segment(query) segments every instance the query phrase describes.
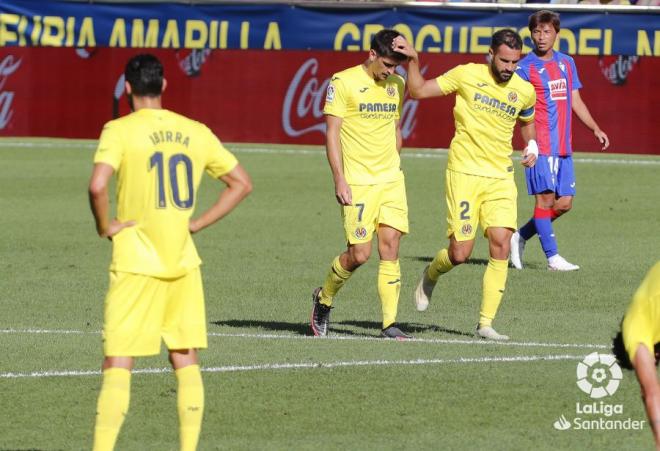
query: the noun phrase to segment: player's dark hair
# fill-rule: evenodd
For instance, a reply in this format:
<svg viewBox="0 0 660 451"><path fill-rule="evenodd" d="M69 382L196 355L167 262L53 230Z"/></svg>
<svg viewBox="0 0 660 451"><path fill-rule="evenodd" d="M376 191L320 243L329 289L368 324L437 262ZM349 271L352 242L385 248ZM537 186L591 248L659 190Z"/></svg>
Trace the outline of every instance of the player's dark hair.
<svg viewBox="0 0 660 451"><path fill-rule="evenodd" d="M620 329L612 341L612 353L615 357L620 367L629 370L633 369L633 366L626 349L621 329ZM660 343L655 343L654 348L654 357L656 368L660 362Z"/></svg>
<svg viewBox="0 0 660 451"><path fill-rule="evenodd" d="M511 29L503 29L499 30L492 35L491 46L491 50L496 51L501 45L505 45L510 48L516 50L521 50L523 44L521 36L518 33Z"/></svg>
<svg viewBox="0 0 660 451"><path fill-rule="evenodd" d="M150 54L141 54L133 57L128 61L125 70L125 79L130 85L132 90L132 94L136 96L157 97L161 95L163 84L164 71L161 62L154 56Z"/></svg>
<svg viewBox="0 0 660 451"><path fill-rule="evenodd" d="M624 369L632 370L633 368L624 344L623 339L622 333L623 332L619 331L612 341L612 353L615 357L620 367Z"/></svg>
<svg viewBox="0 0 660 451"><path fill-rule="evenodd" d="M403 62L408 58L403 54L392 49L392 43L395 38L402 35L398 31L390 29L383 29L374 36L371 42L371 50L374 50L378 56L392 59L398 62Z"/></svg>
<svg viewBox="0 0 660 451"><path fill-rule="evenodd" d="M552 11L546 10L541 10L529 16L528 27L531 33L539 24L544 24L551 23L556 32L559 32L560 28L560 17L558 13Z"/></svg>

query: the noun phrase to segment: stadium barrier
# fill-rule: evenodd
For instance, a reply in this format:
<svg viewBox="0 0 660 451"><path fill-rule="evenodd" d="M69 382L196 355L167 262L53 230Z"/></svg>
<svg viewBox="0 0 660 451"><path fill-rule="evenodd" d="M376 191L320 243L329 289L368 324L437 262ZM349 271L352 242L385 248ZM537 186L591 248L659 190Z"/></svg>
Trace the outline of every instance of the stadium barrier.
<svg viewBox="0 0 660 451"><path fill-rule="evenodd" d="M415 5L368 4L341 8L318 4L261 4L146 5L97 3L29 2L22 0L4 0L0 6L0 136L37 136L96 138L105 121L129 111L123 95L122 67L131 55L149 50L163 60L170 85L164 106L205 122L226 142L324 143L323 105L327 83L332 73L363 61L372 35L384 26L397 28L422 51L422 65L427 77L439 75L459 63L485 62L490 34L498 27L512 26L524 35L527 52L531 43L525 25L529 14L542 5L493 6ZM660 104L657 83L660 58L659 8L643 7L604 7L591 11L563 5L552 5L563 14L560 49L574 56L583 86L582 95L602 128L609 134L614 152L660 154L654 143L654 107ZM421 101L406 98L402 114L404 145L415 147L447 147L453 134L452 97ZM575 149L593 151L599 148L591 133L576 120L573 139Z"/></svg>

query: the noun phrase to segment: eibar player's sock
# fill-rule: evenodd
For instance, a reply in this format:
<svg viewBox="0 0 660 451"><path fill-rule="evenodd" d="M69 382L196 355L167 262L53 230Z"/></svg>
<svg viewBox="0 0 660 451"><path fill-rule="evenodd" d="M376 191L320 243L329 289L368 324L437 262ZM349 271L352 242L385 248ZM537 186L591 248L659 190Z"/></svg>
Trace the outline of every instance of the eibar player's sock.
<svg viewBox="0 0 660 451"><path fill-rule="evenodd" d="M557 254L557 245L552 225L552 219L553 209L544 209L537 207L534 211L534 219L535 225L541 244L543 250L547 258L549 258Z"/></svg>
<svg viewBox="0 0 660 451"><path fill-rule="evenodd" d="M124 368L116 368L112 367L103 371L103 378L102 385L97 404L97 409L94 436L93 451L110 451L114 449L115 443L129 406L130 394L130 382L131 374L129 370Z"/></svg>
<svg viewBox="0 0 660 451"><path fill-rule="evenodd" d="M330 271L329 271L323 284L319 302L327 306L331 306L333 298L340 289L352 275L352 272L346 270L340 265L339 256L333 260Z"/></svg>
<svg viewBox="0 0 660 451"><path fill-rule="evenodd" d="M179 417L180 429L180 451L192 451L196 450L200 432L204 408L204 390L200 370L198 365L190 365L185 367L175 370L178 386L177 404Z"/></svg>
<svg viewBox="0 0 660 451"><path fill-rule="evenodd" d="M439 276L451 270L454 266L449 258L448 251L447 249L441 249L436 255L433 260L429 265L427 272L429 279L434 282L438 281Z"/></svg>
<svg viewBox="0 0 660 451"><path fill-rule="evenodd" d="M394 261L389 261L381 260L379 264L378 277L378 291L382 306L383 322L383 330L396 322L396 318L401 284L401 275L399 261L398 259Z"/></svg>
<svg viewBox="0 0 660 451"><path fill-rule="evenodd" d="M532 217L525 225L521 227L518 231L521 237L526 241L533 237L537 233L537 229L535 223L534 217ZM551 221L554 222L560 215L556 210L552 209L551 212Z"/></svg>
<svg viewBox="0 0 660 451"><path fill-rule="evenodd" d="M491 326L501 302L506 284L508 269L508 260L497 260L490 257L483 279L483 293L479 323L480 327Z"/></svg>

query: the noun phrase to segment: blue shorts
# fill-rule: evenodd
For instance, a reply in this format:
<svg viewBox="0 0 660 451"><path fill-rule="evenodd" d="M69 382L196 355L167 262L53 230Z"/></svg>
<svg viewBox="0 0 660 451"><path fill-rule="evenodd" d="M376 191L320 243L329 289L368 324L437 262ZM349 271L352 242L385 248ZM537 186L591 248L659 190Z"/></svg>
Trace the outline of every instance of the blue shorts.
<svg viewBox="0 0 660 451"><path fill-rule="evenodd" d="M539 155L536 163L534 167L525 169L528 194L533 195L549 191L556 193L557 196L575 196L575 178L572 156L560 157Z"/></svg>

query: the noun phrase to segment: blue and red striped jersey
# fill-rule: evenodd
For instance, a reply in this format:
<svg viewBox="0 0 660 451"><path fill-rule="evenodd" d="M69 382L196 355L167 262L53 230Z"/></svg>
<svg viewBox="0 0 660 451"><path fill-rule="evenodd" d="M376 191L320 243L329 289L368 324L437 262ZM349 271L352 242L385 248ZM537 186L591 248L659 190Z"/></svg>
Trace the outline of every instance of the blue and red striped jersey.
<svg viewBox="0 0 660 451"><path fill-rule="evenodd" d="M551 59L547 60L542 59L532 52L527 55L518 63L517 74L532 84L536 90L535 124L540 155L567 156L572 154L572 136L571 132L572 112L572 91L582 87L573 58L560 52L554 51Z"/></svg>

